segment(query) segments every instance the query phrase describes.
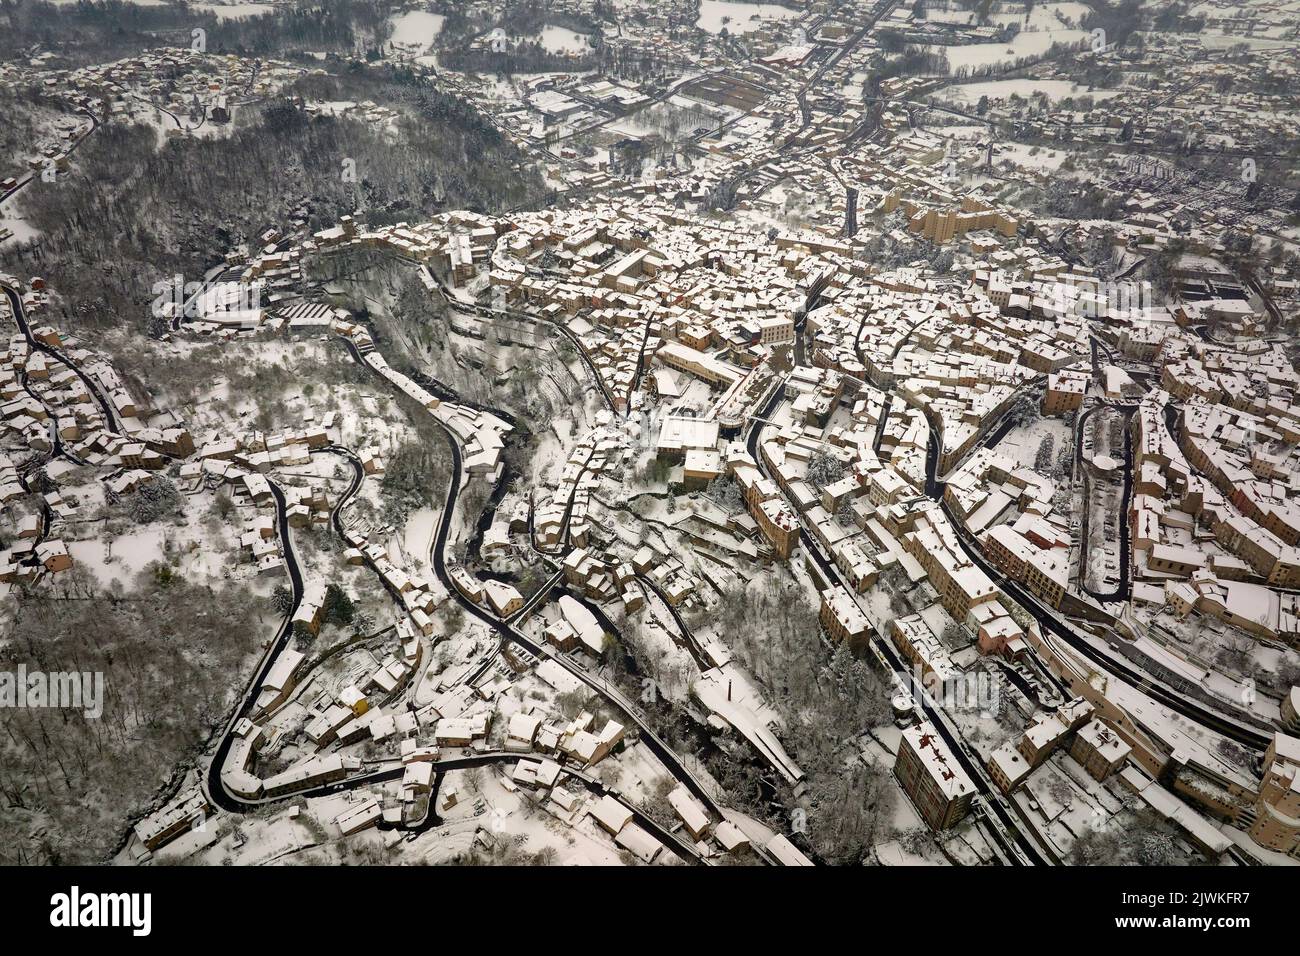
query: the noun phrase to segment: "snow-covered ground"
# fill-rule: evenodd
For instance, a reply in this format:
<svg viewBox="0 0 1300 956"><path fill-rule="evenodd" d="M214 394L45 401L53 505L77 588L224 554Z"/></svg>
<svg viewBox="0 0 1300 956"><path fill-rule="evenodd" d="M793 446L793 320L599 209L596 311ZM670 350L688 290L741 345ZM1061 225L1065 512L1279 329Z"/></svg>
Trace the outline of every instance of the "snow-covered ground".
<svg viewBox="0 0 1300 956"><path fill-rule="evenodd" d="M552 25L546 25L539 37L532 39L539 39L543 46L548 52L577 54L586 51L590 46L588 38L584 35L563 27Z"/></svg>
<svg viewBox="0 0 1300 956"><path fill-rule="evenodd" d="M1066 80L1008 79L955 85L946 87L935 94L937 100L973 106L985 95L990 101L1009 100L1014 94L1026 100L1038 94L1045 94L1053 103L1065 98L1088 96L1099 102L1120 94L1117 90L1095 90Z"/></svg>
<svg viewBox="0 0 1300 956"><path fill-rule="evenodd" d="M389 41L400 47L411 47L423 51L431 45L441 30L445 19L444 15L421 11L409 11L393 17L390 21L393 31Z"/></svg>
<svg viewBox="0 0 1300 956"><path fill-rule="evenodd" d="M1018 143L998 143L994 151L994 163L1005 161L1022 168L1043 171L1050 171L1058 169L1068 154L1063 151L1040 147L1033 147Z"/></svg>
<svg viewBox="0 0 1300 956"><path fill-rule="evenodd" d="M760 27L762 20L780 20L798 18L801 12L791 8L769 3L753 3L740 0L700 0L697 27L711 33L720 33L724 28L732 35L748 33Z"/></svg>
<svg viewBox="0 0 1300 956"><path fill-rule="evenodd" d="M0 234L6 230L13 235L0 242L0 248L34 240L39 236L39 232L35 229L22 216L11 213L0 217Z"/></svg>
<svg viewBox="0 0 1300 956"><path fill-rule="evenodd" d="M1021 32L1008 43L991 43L941 47L929 46L931 52L943 51L947 57L951 71L955 72L964 67L972 71L978 68L1016 60L1020 58L1044 55L1055 42L1065 45L1075 44L1089 35L1085 31L1065 28L1031 33Z"/></svg>

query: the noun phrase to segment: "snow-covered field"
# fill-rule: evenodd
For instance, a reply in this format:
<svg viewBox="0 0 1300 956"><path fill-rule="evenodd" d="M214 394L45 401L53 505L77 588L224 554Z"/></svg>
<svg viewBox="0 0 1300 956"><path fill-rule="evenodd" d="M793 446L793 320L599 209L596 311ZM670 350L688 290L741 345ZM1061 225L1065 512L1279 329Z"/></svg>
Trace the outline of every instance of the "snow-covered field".
<svg viewBox="0 0 1300 956"><path fill-rule="evenodd" d="M954 72L964 67L972 70L1005 62L1011 62L1023 57L1039 56L1046 53L1054 43L1074 44L1088 36L1083 30L1059 29L1032 33L1020 33L1008 43L969 44L961 46L929 47L932 52L940 50L946 53L950 68Z"/></svg>
<svg viewBox="0 0 1300 956"><path fill-rule="evenodd" d="M994 150L994 162L1007 161L1016 166L1027 169L1051 171L1059 168L1068 154L1063 151L1029 146L1017 143L999 143Z"/></svg>
<svg viewBox="0 0 1300 956"><path fill-rule="evenodd" d="M538 38L546 50L553 53L581 53L587 50L590 44L586 36L569 29L552 25L547 25Z"/></svg>
<svg viewBox="0 0 1300 956"><path fill-rule="evenodd" d="M710 33L720 33L724 27L731 35L748 33L758 28L763 20L796 18L800 16L799 11L775 4L740 2L736 0L700 0L699 15L696 26Z"/></svg>
<svg viewBox="0 0 1300 956"><path fill-rule="evenodd" d="M39 234L25 219L15 215L9 216L0 216L0 235L6 230L13 234L8 238L0 242L0 249L6 246L36 239Z"/></svg>
<svg viewBox="0 0 1300 956"><path fill-rule="evenodd" d="M1003 26L1019 23L1022 30L1008 43L985 43L954 46L930 46L931 52L945 52L952 72L964 67L970 70L1045 53L1054 43L1075 44L1089 35L1080 26L1081 19L1090 12L1085 4L1072 2L1036 5L1028 18L1014 10L994 14L990 19L991 23ZM973 12L955 11L927 13L927 19L964 24L973 23Z"/></svg>
<svg viewBox="0 0 1300 956"><path fill-rule="evenodd" d="M393 17L390 21L393 31L390 41L396 46L411 46L423 49L431 45L441 29L445 19L443 15L420 11L411 11Z"/></svg>
<svg viewBox="0 0 1300 956"><path fill-rule="evenodd" d="M1009 99L1014 94L1026 100L1037 94L1046 94L1051 101L1058 101L1067 97L1089 96L1098 101L1118 95L1118 90L1091 90L1084 86L1064 80L1009 79L949 86L935 94L939 99L957 104L974 105L985 95L992 101Z"/></svg>

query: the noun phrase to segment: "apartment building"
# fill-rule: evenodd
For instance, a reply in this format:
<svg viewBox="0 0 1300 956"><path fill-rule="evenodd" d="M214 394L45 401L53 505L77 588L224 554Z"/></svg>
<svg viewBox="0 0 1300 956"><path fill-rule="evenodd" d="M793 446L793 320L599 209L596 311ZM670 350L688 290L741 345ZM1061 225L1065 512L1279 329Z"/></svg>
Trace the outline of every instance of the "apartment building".
<svg viewBox="0 0 1300 956"><path fill-rule="evenodd" d="M1255 820L1250 824L1249 834L1256 843L1268 849L1300 857L1300 738L1276 731L1274 737L1265 753L1263 762L1265 770L1255 808Z"/></svg>
<svg viewBox="0 0 1300 956"><path fill-rule="evenodd" d="M1070 755L1097 781L1103 781L1122 767L1127 761L1132 749L1109 727L1097 718L1078 730L1070 747Z"/></svg>
<svg viewBox="0 0 1300 956"><path fill-rule="evenodd" d="M1010 525L1004 524L989 530L981 539L981 544L988 559L1008 576L1023 583L1041 599L1052 607L1059 607L1067 590L1069 573L1068 556L1064 549L1053 548L1049 549L1040 548Z"/></svg>
<svg viewBox="0 0 1300 956"><path fill-rule="evenodd" d="M799 523L796 516L781 498L769 498L753 509L753 515L763 535L782 559L789 559L799 538Z"/></svg>
<svg viewBox="0 0 1300 956"><path fill-rule="evenodd" d="M894 773L924 820L935 830L947 829L966 816L975 792L974 783L957 762L953 754L928 723L923 723L902 732L894 766Z"/></svg>
<svg viewBox="0 0 1300 956"><path fill-rule="evenodd" d="M821 600L819 621L834 641L839 642L849 641L850 647L856 648L864 646L869 637L870 629L869 622L845 589L838 586L833 586L821 592Z"/></svg>
<svg viewBox="0 0 1300 956"><path fill-rule="evenodd" d="M1062 371L1049 374L1042 405L1042 413L1046 416L1059 416L1081 408L1087 388L1088 378L1080 374Z"/></svg>

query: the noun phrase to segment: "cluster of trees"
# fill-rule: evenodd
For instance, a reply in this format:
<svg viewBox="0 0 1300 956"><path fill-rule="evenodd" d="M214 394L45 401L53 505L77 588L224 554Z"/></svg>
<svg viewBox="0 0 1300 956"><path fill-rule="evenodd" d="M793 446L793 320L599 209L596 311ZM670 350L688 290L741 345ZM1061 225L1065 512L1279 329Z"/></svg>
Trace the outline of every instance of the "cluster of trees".
<svg viewBox="0 0 1300 956"><path fill-rule="evenodd" d="M353 623L357 613L356 607L350 596L337 585L332 583L327 585L325 599L322 609L322 623L346 626Z"/></svg>
<svg viewBox="0 0 1300 956"><path fill-rule="evenodd" d="M694 104L688 107L680 107L668 100L636 115L636 121L656 129L664 140L673 141L684 131L690 134L703 127L714 128L718 125L717 113L700 104ZM672 155L673 149L670 143L664 143L656 148L656 157L662 159Z"/></svg>
<svg viewBox="0 0 1300 956"><path fill-rule="evenodd" d="M1175 2L1160 10L1152 17L1152 25L1155 30L1162 32L1177 32L1200 33L1205 24L1205 15L1192 15L1192 4L1184 2Z"/></svg>
<svg viewBox="0 0 1300 956"><path fill-rule="evenodd" d="M1043 437L1036 452L1034 464L1034 469L1041 474L1050 474L1052 466L1055 441L1054 435L1048 434Z"/></svg>
<svg viewBox="0 0 1300 956"><path fill-rule="evenodd" d="M575 420L573 405L581 391L565 371L554 372L558 361L545 345L553 341L568 343L548 327L506 318L478 322L456 314L442 295L428 293L414 270L388 259L369 261L365 253L347 253L309 264L314 273L351 277L342 283L354 296L358 315L370 298L382 299L386 306L371 316L377 337L396 366L427 386L431 379L473 403L503 405L529 421L547 423L566 410L571 421ZM443 437L433 427L426 410L399 395L397 399L423 437L441 446ZM455 347L448 333L453 326L482 329L483 345L481 351ZM508 370L510 378L504 393L497 385L493 377Z"/></svg>
<svg viewBox="0 0 1300 956"><path fill-rule="evenodd" d="M888 230L898 229L906 233L906 221L899 210L883 222L881 230L873 235L864 245L860 254L867 260L884 268L889 268L920 263L926 266L937 275L945 275L953 270L955 253L952 247L921 240L910 242L899 242L888 234Z"/></svg>
<svg viewBox="0 0 1300 956"><path fill-rule="evenodd" d="M1049 181L1040 191L1038 207L1046 216L1080 220L1118 220L1122 211L1122 200L1118 195L1098 186L1080 183L1066 178L1056 178Z"/></svg>
<svg viewBox="0 0 1300 956"><path fill-rule="evenodd" d="M467 357L467 350L455 347L449 334L457 319L444 296L426 290L414 269L388 260L366 268L364 263L340 264L339 269L357 275L355 305L358 312L370 296L382 297L387 305L382 314L371 315L378 338L394 365L428 386L430 377L470 402L501 405L502 393L493 387L491 367ZM496 359L498 368L516 367L508 395L517 408L544 419L556 411L550 391L536 387L541 381L541 351L531 348L517 350L505 340L523 339L531 344L532 331L524 335L511 323L511 333L489 321L484 326L483 356ZM398 395L398 402L406 411L423 440L443 445L443 438L429 418L426 410Z"/></svg>
<svg viewBox="0 0 1300 956"><path fill-rule="evenodd" d="M656 689L653 693L675 698L684 698L688 695L691 682L699 675L696 666L684 652L670 653L668 643L658 626L642 617L626 619L619 636L622 649L635 660L640 673L652 680ZM642 683L637 694L643 699L646 694L646 686Z"/></svg>
<svg viewBox="0 0 1300 956"><path fill-rule="evenodd" d="M843 478L845 473L844 463L836 457L820 449L809 461L807 472L807 479L813 486L819 490Z"/></svg>
<svg viewBox="0 0 1300 956"><path fill-rule="evenodd" d="M440 504L448 484L450 473L445 455L441 453L444 446L416 439L405 441L389 456L381 486L381 497L385 522L402 525L413 511Z"/></svg>
<svg viewBox="0 0 1300 956"><path fill-rule="evenodd" d="M465 853L452 857L448 862L452 865L474 867L492 866L513 867L542 867L557 865L558 855L554 847L544 846L534 852L525 849L528 839L526 834L504 834L487 843L477 844ZM620 851L621 857L628 851Z"/></svg>
<svg viewBox="0 0 1300 956"><path fill-rule="evenodd" d="M1107 229L1096 233L1089 240L1079 251L1087 262L1104 278L1109 278L1115 270L1116 254L1115 235L1111 230Z"/></svg>
<svg viewBox="0 0 1300 956"><path fill-rule="evenodd" d="M651 455L639 470L638 475L639 480L644 484L655 486L665 483L671 474L672 466L670 462L655 455Z"/></svg>
<svg viewBox="0 0 1300 956"><path fill-rule="evenodd" d="M55 112L55 107L38 91L28 91L0 89L0 116L4 116L5 122L0 125L0 161L6 171L0 178L17 173L19 162L31 155L33 148L39 141L44 124Z"/></svg>
<svg viewBox="0 0 1300 956"><path fill-rule="evenodd" d="M332 625L350 630L354 635L367 635L374 629L374 622L370 615L358 607L350 595L337 584L332 583L327 585L320 618L321 626ZM282 616L290 613L293 609L292 591L283 585L276 585L270 599L271 607ZM314 636L304 623L300 622L295 625L294 635L302 647L309 647L314 640Z"/></svg>
<svg viewBox="0 0 1300 956"><path fill-rule="evenodd" d="M280 55L296 51L332 51L347 54L363 51L371 60L377 57L392 33L391 17L401 4L393 0L298 0L292 4L258 16L224 19L208 29L209 50L216 52Z"/></svg>
<svg viewBox="0 0 1300 956"><path fill-rule="evenodd" d="M146 5L120 0L80 0L73 4L5 0L3 7L9 29L0 32L0 58L12 59L33 46L56 51L77 62L104 62L158 46L161 38L190 46L193 29L204 29L207 51L217 53L230 52L280 56L300 51L377 52L391 33L390 16L399 5L391 0L302 0L278 6L272 11L247 17L221 18L215 12L177 1Z"/></svg>
<svg viewBox="0 0 1300 956"><path fill-rule="evenodd" d="M822 638L816 610L802 590L767 589L757 593L740 590L724 594L716 615L736 637L736 651L777 706L785 721L785 744L807 775L807 789L801 802L784 790L780 795L788 813L801 809L807 825L802 835L807 846L822 860L838 864L860 864L888 821L882 805L891 792L886 773L860 763L856 742L863 733L889 719L887 690L878 675L843 644L831 649Z"/></svg>
<svg viewBox="0 0 1300 956"><path fill-rule="evenodd" d="M20 661L31 671L102 673L104 713L96 720L79 710L27 709L6 711L0 730L0 863L102 863L130 821L144 812L177 764L198 752L227 717L242 674L272 623L264 600L242 585L217 589L191 584L167 565L146 566L129 596L116 581L106 590L84 580L76 595L18 590L10 595L15 618L5 638L0 667L12 672Z"/></svg>
<svg viewBox="0 0 1300 956"><path fill-rule="evenodd" d="M500 25L509 33L520 35L536 35L549 25L561 27L583 34L590 34L599 30L598 24L580 13L555 9L551 3L540 0L507 0L502 6ZM597 16L612 16L612 10L597 11Z"/></svg>
<svg viewBox="0 0 1300 956"><path fill-rule="evenodd" d="M77 63L102 62L122 57L159 44L159 34L185 35L188 44L189 29L218 21L214 14L203 15L180 4L141 5L123 0L81 0L74 4L59 4L37 0L4 0L3 7L7 29L0 31L0 59L12 61L20 59L23 52L34 47L54 51Z"/></svg>
<svg viewBox="0 0 1300 956"><path fill-rule="evenodd" d="M703 202L704 208L709 211L725 211L734 207L737 197L737 192L741 179L734 177L721 180L710 190Z"/></svg>
<svg viewBox="0 0 1300 956"><path fill-rule="evenodd" d="M291 589L287 586L283 584L277 584L273 589L270 599L271 607L277 612L282 615L288 615L293 609L293 595Z"/></svg>
<svg viewBox="0 0 1300 956"><path fill-rule="evenodd" d="M744 499L738 483L731 477L723 475L710 482L706 494L720 507L729 513L734 513L744 508Z"/></svg>
<svg viewBox="0 0 1300 956"><path fill-rule="evenodd" d="M581 397L578 386L564 379L552 380L547 370L555 362L542 348L505 346L498 365L511 371L509 384L504 396L506 405L534 422L550 422L564 412L576 426L576 411L573 404Z"/></svg>
<svg viewBox="0 0 1300 956"><path fill-rule="evenodd" d="M455 48L468 42L477 34L487 29L489 25L487 20L473 15L473 11L465 7L460 0L436 0L435 9L443 18L442 24L437 36L439 46L445 48Z"/></svg>
<svg viewBox="0 0 1300 956"><path fill-rule="evenodd" d="M498 26L509 34L518 36L539 34L547 25L559 26L582 34L593 34L599 31L599 21L615 21L617 14L614 5L604 0L596 0L589 17L575 10L562 10L543 0L506 0L491 11L467 9L462 0L437 0L434 7L444 18L438 42L447 49L462 45L475 36Z"/></svg>
<svg viewBox="0 0 1300 956"><path fill-rule="evenodd" d="M447 51L439 56L440 65L459 72L492 74L507 76L523 73L562 72L587 72L595 69L597 64L595 56L589 53L577 55L550 51L538 40L510 41L502 50L461 48Z"/></svg>
<svg viewBox="0 0 1300 956"><path fill-rule="evenodd" d="M929 74L945 75L950 73L950 65L946 52L941 48L934 49L915 45L901 45L895 54L881 62L875 73L881 79Z"/></svg>
<svg viewBox="0 0 1300 956"><path fill-rule="evenodd" d="M1180 286L1176 271L1179 262L1189 247L1184 239L1173 239L1162 247L1156 254L1147 259L1145 267L1149 279L1155 291L1163 300L1175 297Z"/></svg>
<svg viewBox="0 0 1300 956"><path fill-rule="evenodd" d="M293 98L276 101L226 138L173 140L157 150L155 131L145 126L106 125L83 142L72 173L55 183L36 183L22 192L26 217L42 235L35 243L6 252L3 260L19 273L41 272L77 307L64 317L74 326L147 327L152 280L177 274L195 278L236 244L306 208L312 228L335 223L340 215L357 211L374 224L426 218L444 205L484 210L515 204L541 192L540 181L523 172L517 151L471 107L424 84L356 83L346 78L310 80L309 92L340 100L358 87L406 106L397 143L363 121L306 114Z"/></svg>
<svg viewBox="0 0 1300 956"><path fill-rule="evenodd" d="M834 865L856 865L864 862L873 844L883 838L889 826L888 806L893 797L893 785L887 770L877 765L866 766L858 757L857 739L866 731L888 719L887 689L865 661L853 655L845 644L840 644L819 669L816 698L804 702L803 717L790 727L790 741L807 776L805 840L811 849L823 860Z"/></svg>
<svg viewBox="0 0 1300 956"><path fill-rule="evenodd" d="M1179 851L1168 823L1152 811L1144 808L1136 812L1137 825L1121 827L1114 825L1086 829L1074 842L1067 856L1067 864L1075 866L1157 866L1192 865L1202 861Z"/></svg>
<svg viewBox="0 0 1300 956"><path fill-rule="evenodd" d="M1255 254L1253 236L1234 229L1229 230L1223 237L1224 249L1221 261L1239 275L1249 276L1254 274L1260 263L1260 257Z"/></svg>
<svg viewBox="0 0 1300 956"><path fill-rule="evenodd" d="M554 9L539 0L506 0L495 20L482 16L474 17L451 3L443 7L445 18L438 37L441 65L448 69L464 72L492 73L503 76L515 74L555 71L584 71L597 69L597 52L601 46L600 29L596 21L576 13ZM588 37L589 49L577 55L550 51L537 39L519 39L538 37L548 25L561 27ZM500 29L509 38L503 49L469 49L469 43L491 29Z"/></svg>
<svg viewBox="0 0 1300 956"><path fill-rule="evenodd" d="M1123 49L1135 32L1143 29L1146 16L1143 11L1143 0L1120 0L1113 4L1099 0L1089 5L1092 11L1081 20L1083 29L1090 31L1098 29L1104 30L1105 41L1118 49Z"/></svg>
<svg viewBox="0 0 1300 956"><path fill-rule="evenodd" d="M639 85L666 82L670 71L676 72L686 65L676 56L659 57L654 50L640 45L623 47L615 44L602 43L595 50L600 72L608 76L629 80ZM634 14L631 19L637 18Z"/></svg>
<svg viewBox="0 0 1300 956"><path fill-rule="evenodd" d="M404 337L418 354L426 354L432 351L443 351L448 343L449 310L446 299L439 295L431 295L424 287L414 270L404 268L395 276L396 282L395 307L393 311L394 320L400 322Z"/></svg>
<svg viewBox="0 0 1300 956"><path fill-rule="evenodd" d="M182 513L184 509L184 497L174 483L165 475L157 475L151 480L145 482L128 494L119 497L110 503L120 504L135 523L143 525L165 518L173 517ZM112 497L112 491L106 491L106 495Z"/></svg>

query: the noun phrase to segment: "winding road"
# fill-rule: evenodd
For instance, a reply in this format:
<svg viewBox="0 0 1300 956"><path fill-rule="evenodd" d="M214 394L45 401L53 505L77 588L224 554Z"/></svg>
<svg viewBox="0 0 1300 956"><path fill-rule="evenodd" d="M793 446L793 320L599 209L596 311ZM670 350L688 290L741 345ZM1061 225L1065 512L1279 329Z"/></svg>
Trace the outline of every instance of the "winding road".
<svg viewBox="0 0 1300 956"><path fill-rule="evenodd" d="M510 621L502 620L463 595L450 578L445 552L452 531L464 474L461 448L455 435L436 418L445 435L452 460L451 474L429 556L435 576L467 614L487 625L500 642L475 671L475 677L481 676L501 648L512 642L539 659L552 659L591 692L607 700L637 726L640 741L662 762L666 769L718 818L724 818L723 809L702 782L687 768L672 748L656 734L630 700L606 681L529 638ZM283 554L292 587L292 605L267 648L231 717L209 764L204 785L214 806L233 813L243 813L272 802L337 792L393 779L403 772L400 765L370 769L344 780L253 801L228 791L220 776L235 742L234 729L241 719L250 715L262 683L292 636L291 621L303 597L303 576L294 550L282 491L272 481L271 486ZM331 521L336 533L343 535L342 512L361 487L365 475L356 456L349 450L334 444L318 451L342 455L353 471L351 482L332 508ZM648 817L643 811L623 800L639 822L673 852L691 862L702 862L698 850ZM477 755L437 761L439 773L496 759L521 759L530 755L511 753L509 757ZM350 340L345 340L354 359L372 371L376 371ZM578 768L564 765L565 772L592 783ZM509 418L503 411L487 410L502 417Z"/></svg>

